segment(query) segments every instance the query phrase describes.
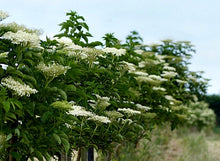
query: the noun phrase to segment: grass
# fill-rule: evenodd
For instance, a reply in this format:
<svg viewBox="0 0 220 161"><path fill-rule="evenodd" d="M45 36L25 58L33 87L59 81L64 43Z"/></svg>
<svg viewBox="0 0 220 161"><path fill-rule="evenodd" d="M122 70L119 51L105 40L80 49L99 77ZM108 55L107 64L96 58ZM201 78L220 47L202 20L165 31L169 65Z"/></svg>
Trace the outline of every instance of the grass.
<svg viewBox="0 0 220 161"><path fill-rule="evenodd" d="M114 155L112 161L171 161L220 161L220 128L215 128L213 132L207 129L206 132L199 132L195 130L191 129L182 128L178 130L171 131L167 128L161 127L154 131L152 142L145 139L141 140L136 148L131 144L127 144L122 147L118 156Z"/></svg>

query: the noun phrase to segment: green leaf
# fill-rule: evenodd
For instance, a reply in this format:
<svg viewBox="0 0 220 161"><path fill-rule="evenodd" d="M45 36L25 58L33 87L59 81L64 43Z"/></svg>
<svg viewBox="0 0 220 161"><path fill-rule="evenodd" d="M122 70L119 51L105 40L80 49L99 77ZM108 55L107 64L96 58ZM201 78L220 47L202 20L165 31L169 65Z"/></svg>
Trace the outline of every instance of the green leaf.
<svg viewBox="0 0 220 161"><path fill-rule="evenodd" d="M43 161L43 156L41 152L39 151L35 151L36 157L37 157L39 161Z"/></svg>
<svg viewBox="0 0 220 161"><path fill-rule="evenodd" d="M66 152L68 152L69 148L70 150L70 145L68 140L64 138L61 138L62 143Z"/></svg>
<svg viewBox="0 0 220 161"><path fill-rule="evenodd" d="M54 133L53 135L54 139L59 143L57 144L61 144L61 140L59 136L58 135Z"/></svg>
<svg viewBox="0 0 220 161"><path fill-rule="evenodd" d="M57 91L60 95L62 99L63 98L65 100L67 100L67 97L66 92L61 89L57 89Z"/></svg>
<svg viewBox="0 0 220 161"><path fill-rule="evenodd" d="M41 118L41 121L44 123L49 119L52 114L50 111L46 111L48 112L45 112Z"/></svg>
<svg viewBox="0 0 220 161"><path fill-rule="evenodd" d="M16 120L17 118L15 114L10 112L9 114L8 112L6 116L9 117L6 119L10 118ZM11 121L12 121L12 120L11 119Z"/></svg>
<svg viewBox="0 0 220 161"><path fill-rule="evenodd" d="M21 155L17 152L10 152L10 155L17 160L19 160L21 157Z"/></svg>
<svg viewBox="0 0 220 161"><path fill-rule="evenodd" d="M8 136L7 134L6 141L9 141L13 136L11 132Z"/></svg>
<svg viewBox="0 0 220 161"><path fill-rule="evenodd" d="M46 160L47 161L51 161L51 157L49 153L47 152L46 151L43 155Z"/></svg>
<svg viewBox="0 0 220 161"><path fill-rule="evenodd" d="M19 138L20 136L20 130L16 128L15 131L15 135L16 133Z"/></svg>
<svg viewBox="0 0 220 161"><path fill-rule="evenodd" d="M8 101L4 101L2 102L3 106L3 107L7 114L8 111L9 113L10 107L10 102Z"/></svg>
<svg viewBox="0 0 220 161"><path fill-rule="evenodd" d="M9 100L11 105L12 105L15 110L15 105L20 109L24 108L23 107L21 102L14 98L10 98Z"/></svg>

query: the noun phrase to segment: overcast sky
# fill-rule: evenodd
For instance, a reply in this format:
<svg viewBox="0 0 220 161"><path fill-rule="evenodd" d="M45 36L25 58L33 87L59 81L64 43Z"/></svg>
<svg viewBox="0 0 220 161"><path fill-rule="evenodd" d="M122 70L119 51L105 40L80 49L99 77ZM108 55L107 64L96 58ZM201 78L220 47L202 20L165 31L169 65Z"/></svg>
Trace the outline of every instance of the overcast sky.
<svg viewBox="0 0 220 161"><path fill-rule="evenodd" d="M110 33L114 32L116 37L123 41L130 31L135 30L143 37L145 44L156 42L168 38L177 41L185 40L190 41L194 44L197 51L191 62L190 70L195 71L205 71L204 77L211 79L208 91L209 94L220 94L220 52L219 48L220 44L220 8L219 10L220 0L0 0L0 9L9 13L11 17L6 21L14 21L19 24L23 24L28 27L41 29L44 31L44 35L52 36L58 33L60 29L58 25L66 19L65 14L71 10L76 11L85 18L87 23L90 27L90 31L96 40L101 40L101 38L106 33Z"/></svg>

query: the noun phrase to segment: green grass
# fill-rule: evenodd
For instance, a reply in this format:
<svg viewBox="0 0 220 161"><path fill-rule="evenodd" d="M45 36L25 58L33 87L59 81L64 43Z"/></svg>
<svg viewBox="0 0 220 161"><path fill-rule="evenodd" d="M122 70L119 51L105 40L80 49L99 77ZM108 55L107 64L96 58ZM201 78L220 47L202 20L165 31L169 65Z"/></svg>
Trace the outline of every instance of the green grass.
<svg viewBox="0 0 220 161"><path fill-rule="evenodd" d="M206 132L199 132L193 129L188 129L184 128L170 132L169 128L162 128L158 128L158 129L154 131L152 141L147 140L145 139L141 140L136 148L133 144L126 144L123 146L121 146L118 155L114 154L111 161L220 161L220 128L215 128L214 132L206 130Z"/></svg>

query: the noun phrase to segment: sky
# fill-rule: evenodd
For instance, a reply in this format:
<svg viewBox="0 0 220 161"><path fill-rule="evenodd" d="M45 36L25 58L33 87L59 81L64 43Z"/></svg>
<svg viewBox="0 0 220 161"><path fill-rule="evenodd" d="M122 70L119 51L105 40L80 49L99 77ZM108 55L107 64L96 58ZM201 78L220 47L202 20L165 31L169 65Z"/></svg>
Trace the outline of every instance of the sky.
<svg viewBox="0 0 220 161"><path fill-rule="evenodd" d="M59 32L60 27L57 25L59 24L67 19L65 14L71 10L75 11L86 19L86 22L89 26L90 32L94 37L95 40L102 40L102 37L107 33L113 33L118 39L123 40L131 31L136 30L144 40L144 44L156 43L164 39L171 39L175 41L190 41L195 46L196 52L193 56L190 67L190 71L204 71L203 77L210 79L208 90L208 94L220 94L220 52L219 48L220 44L220 1L218 0L0 0L0 10L7 12L11 15L7 20L8 23L14 21L19 24L23 24L30 28L35 28L43 30L44 33L42 37L50 36L51 37Z"/></svg>

